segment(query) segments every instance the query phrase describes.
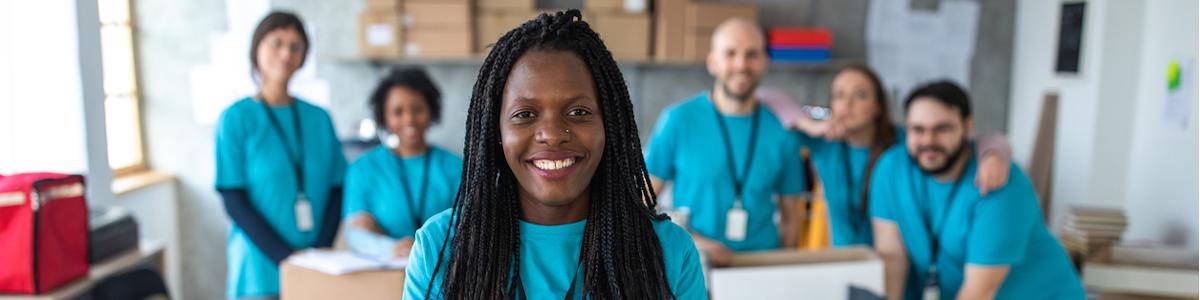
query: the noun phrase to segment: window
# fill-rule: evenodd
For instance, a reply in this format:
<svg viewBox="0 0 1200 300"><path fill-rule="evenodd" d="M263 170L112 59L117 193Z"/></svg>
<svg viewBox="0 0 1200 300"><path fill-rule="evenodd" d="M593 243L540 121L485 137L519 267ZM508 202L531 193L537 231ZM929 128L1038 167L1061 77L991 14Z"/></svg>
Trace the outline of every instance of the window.
<svg viewBox="0 0 1200 300"><path fill-rule="evenodd" d="M99 13L101 45L105 101L106 126L109 163L117 176L147 170L143 148L134 50L133 29L131 18L130 0L97 0Z"/></svg>

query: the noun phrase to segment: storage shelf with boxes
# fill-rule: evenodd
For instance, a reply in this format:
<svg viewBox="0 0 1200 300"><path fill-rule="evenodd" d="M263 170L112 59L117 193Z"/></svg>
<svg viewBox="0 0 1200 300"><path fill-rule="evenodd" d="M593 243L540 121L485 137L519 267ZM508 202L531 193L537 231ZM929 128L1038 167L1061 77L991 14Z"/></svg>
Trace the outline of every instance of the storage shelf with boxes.
<svg viewBox="0 0 1200 300"><path fill-rule="evenodd" d="M378 59L390 59L406 57L415 58L467 58L474 54L474 31L471 0L369 0L365 11L360 14L359 23L359 39L360 55L367 58Z"/></svg>

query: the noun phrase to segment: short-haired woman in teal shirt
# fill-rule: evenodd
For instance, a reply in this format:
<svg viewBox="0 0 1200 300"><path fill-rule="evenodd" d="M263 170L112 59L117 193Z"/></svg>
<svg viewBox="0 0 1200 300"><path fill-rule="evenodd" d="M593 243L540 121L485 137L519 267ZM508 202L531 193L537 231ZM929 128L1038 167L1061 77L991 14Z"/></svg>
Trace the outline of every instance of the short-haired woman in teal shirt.
<svg viewBox="0 0 1200 300"><path fill-rule="evenodd" d="M373 93L369 102L375 122L388 133L384 144L368 152L351 165L346 176L344 216L348 223L345 233L351 250L379 258L408 257L416 231L429 217L450 207L458 189L462 167L461 158L439 147L429 145L425 137L429 128L440 120L441 110L440 92L423 70L414 68L395 70L381 81Z"/></svg>
<svg viewBox="0 0 1200 300"><path fill-rule="evenodd" d="M405 297L412 299L676 299L705 299L706 293L697 252L689 234L655 210L656 202L644 163L631 101L620 70L598 35L582 20L578 9L542 15L505 34L492 48L479 73L468 114L463 183L453 209L435 216L418 231L405 282Z"/></svg>
<svg viewBox="0 0 1200 300"><path fill-rule="evenodd" d="M254 32L250 54L253 75L258 79L259 89L256 95L239 100L224 110L216 127L216 188L220 193L232 224L227 244L227 276L226 295L231 299L251 299L274 298L279 294L279 264L293 252L307 248L330 247L340 222L341 188L346 163L328 113L318 107L289 95L287 88L291 77L303 64L310 45L301 20L292 13L274 12L265 17Z"/></svg>

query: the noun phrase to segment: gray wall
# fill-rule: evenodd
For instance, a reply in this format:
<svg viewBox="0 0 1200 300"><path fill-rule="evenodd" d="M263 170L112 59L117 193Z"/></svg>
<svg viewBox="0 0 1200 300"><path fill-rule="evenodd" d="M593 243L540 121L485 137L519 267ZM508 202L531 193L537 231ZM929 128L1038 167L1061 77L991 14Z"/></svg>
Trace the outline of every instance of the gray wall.
<svg viewBox="0 0 1200 300"><path fill-rule="evenodd" d="M151 167L178 176L183 267L182 290L175 293L186 299L217 299L223 297L225 266L224 247L229 225L212 187L214 172L212 127L193 122L188 73L192 67L208 63L208 35L227 31L224 3L220 1L135 0L135 16L145 136ZM316 72L331 85L331 113L340 134L347 137L356 131L358 121L369 116L364 100L386 67L346 58L357 53L356 16L363 7L363 1L275 0L271 6L298 12L315 30L314 52L317 58ZM1013 34L1014 4L1010 1L984 1L982 5L979 35L971 76L979 131L998 131L1005 129ZM866 0L740 0L731 2L759 2L762 24L768 26L824 26L834 29L834 59L859 62L866 61L865 32ZM626 65L622 67L638 109L638 119L644 142L662 108L711 86L711 78L702 66L668 66ZM452 62L425 66L443 91L445 109L442 123L431 130L430 137L434 143L460 153L463 142L467 101L479 66L479 62ZM781 68L772 71L762 86L781 89L804 103L826 103L833 67ZM578 6L581 0L539 0L540 6L557 8Z"/></svg>

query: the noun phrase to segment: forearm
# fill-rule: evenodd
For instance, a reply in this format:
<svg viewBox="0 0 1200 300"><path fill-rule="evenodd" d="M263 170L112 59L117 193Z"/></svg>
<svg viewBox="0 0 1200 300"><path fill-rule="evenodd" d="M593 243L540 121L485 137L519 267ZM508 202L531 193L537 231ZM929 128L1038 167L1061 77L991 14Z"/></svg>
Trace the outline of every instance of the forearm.
<svg viewBox="0 0 1200 300"><path fill-rule="evenodd" d="M884 261L885 288L887 299L892 300L899 300L903 299L907 276L910 266L907 257L895 255L885 255L881 254Z"/></svg>
<svg viewBox="0 0 1200 300"><path fill-rule="evenodd" d="M389 258L393 256L393 250L397 241L387 236L375 233L363 228L351 226L347 226L346 234L347 242L352 250L356 252L366 254L373 257L382 258Z"/></svg>
<svg viewBox="0 0 1200 300"><path fill-rule="evenodd" d="M780 244L781 248L794 248L798 246L799 234L803 212L802 197L798 196L785 196L780 198L779 204L780 216Z"/></svg>
<svg viewBox="0 0 1200 300"><path fill-rule="evenodd" d="M977 159L982 160L989 155L996 155L997 157L1009 162L1012 162L1012 148L1003 133L995 133L981 136L977 139Z"/></svg>
<svg viewBox="0 0 1200 300"><path fill-rule="evenodd" d="M342 187L338 186L331 189L328 200L328 204L323 216L321 226L316 243L315 247L320 248L327 248L331 247L337 234L338 228L341 223L342 201L343 196Z"/></svg>
<svg viewBox="0 0 1200 300"><path fill-rule="evenodd" d="M294 251L288 243L271 226L262 215L250 205L247 192L243 189L219 189L227 213L234 224L240 228L249 238L253 244L278 265Z"/></svg>

